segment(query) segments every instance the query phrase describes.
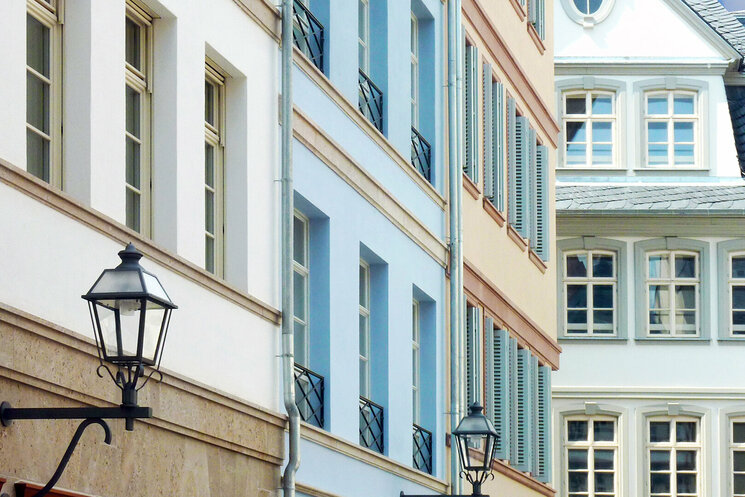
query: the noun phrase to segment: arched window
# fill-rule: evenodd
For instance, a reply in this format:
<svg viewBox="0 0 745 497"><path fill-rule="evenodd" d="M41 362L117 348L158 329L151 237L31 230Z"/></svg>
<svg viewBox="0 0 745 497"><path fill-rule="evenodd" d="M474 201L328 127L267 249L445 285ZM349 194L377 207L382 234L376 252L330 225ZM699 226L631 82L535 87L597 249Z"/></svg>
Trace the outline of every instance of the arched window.
<svg viewBox="0 0 745 497"><path fill-rule="evenodd" d="M610 14L615 0L561 0L562 6L569 17L574 21L586 27L590 27L604 20Z"/></svg>

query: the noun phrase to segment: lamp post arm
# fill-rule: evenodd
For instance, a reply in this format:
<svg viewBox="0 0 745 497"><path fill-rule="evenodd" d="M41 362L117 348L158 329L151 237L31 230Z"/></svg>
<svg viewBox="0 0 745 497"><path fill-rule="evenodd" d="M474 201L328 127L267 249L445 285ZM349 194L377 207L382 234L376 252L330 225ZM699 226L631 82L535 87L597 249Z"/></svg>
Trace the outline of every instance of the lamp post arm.
<svg viewBox="0 0 745 497"><path fill-rule="evenodd" d="M150 407L128 406L111 407L107 408L99 407L65 408L12 408L7 402L3 402L0 406L0 420L3 426L9 426L13 420L46 419L87 419L91 418L112 419L139 419L152 417L152 410Z"/></svg>

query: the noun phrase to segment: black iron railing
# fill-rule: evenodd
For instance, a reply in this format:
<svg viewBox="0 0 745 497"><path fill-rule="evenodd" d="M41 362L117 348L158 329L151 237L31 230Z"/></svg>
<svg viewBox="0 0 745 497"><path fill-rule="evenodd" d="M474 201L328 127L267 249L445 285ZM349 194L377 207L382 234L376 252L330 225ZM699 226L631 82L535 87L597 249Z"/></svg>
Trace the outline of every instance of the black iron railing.
<svg viewBox="0 0 745 497"><path fill-rule="evenodd" d="M364 447L371 449L380 453L384 453L384 408L364 397L359 397L360 426L359 428L360 440L360 444Z"/></svg>
<svg viewBox="0 0 745 497"><path fill-rule="evenodd" d="M427 180L431 182L431 146L414 127L412 127L411 144L412 144L411 157L412 164L417 171L424 176Z"/></svg>
<svg viewBox="0 0 745 497"><path fill-rule="evenodd" d="M413 464L415 468L430 474L432 473L432 433L429 431L416 424L413 424Z"/></svg>
<svg viewBox="0 0 745 497"><path fill-rule="evenodd" d="M383 132L383 93L362 70L359 70L359 109L373 124L379 131Z"/></svg>
<svg viewBox="0 0 745 497"><path fill-rule="evenodd" d="M319 70L323 71L324 59L324 55L323 51L325 34L324 27L306 6L299 0L294 0L293 5L293 36L295 46L307 56Z"/></svg>
<svg viewBox="0 0 745 497"><path fill-rule="evenodd" d="M320 428L324 428L324 378L310 370L296 363L294 372L296 392L296 404L300 412L301 418L305 421Z"/></svg>

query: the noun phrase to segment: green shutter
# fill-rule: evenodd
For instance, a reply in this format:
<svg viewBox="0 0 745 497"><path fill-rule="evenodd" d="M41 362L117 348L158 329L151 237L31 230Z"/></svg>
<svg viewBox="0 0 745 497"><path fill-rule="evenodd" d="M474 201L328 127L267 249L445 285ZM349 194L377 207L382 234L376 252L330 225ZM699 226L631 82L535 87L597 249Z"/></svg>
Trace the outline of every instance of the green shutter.
<svg viewBox="0 0 745 497"><path fill-rule="evenodd" d="M537 0L528 0L528 22L532 23L537 29L537 20L538 16L537 9Z"/></svg>
<svg viewBox="0 0 745 497"><path fill-rule="evenodd" d="M513 226L523 237L528 238L530 234L529 231L529 210L530 196L529 192L530 144L530 130L527 118L520 116L515 119L516 123L516 127L514 181L511 189L514 199Z"/></svg>
<svg viewBox="0 0 745 497"><path fill-rule="evenodd" d="M515 227L517 214L517 197L516 193L517 173L517 129L516 104L514 98L509 98L507 104L507 126L508 158L508 174L509 178L508 183L509 190L508 197L508 222Z"/></svg>
<svg viewBox="0 0 745 497"><path fill-rule="evenodd" d="M537 136L534 128L529 128L528 135L528 154L526 178L525 205L526 212L525 217L527 224L526 228L531 248L535 249L535 245L537 237L536 228L537 228L536 217L537 212L535 195L536 189L537 153Z"/></svg>
<svg viewBox="0 0 745 497"><path fill-rule="evenodd" d="M482 376L481 359L480 320L480 309L476 307L467 307L466 318L466 396L466 407L471 405L474 401L482 402L481 380Z"/></svg>
<svg viewBox="0 0 745 497"><path fill-rule="evenodd" d="M464 171L469 178L478 184L478 137L477 114L478 88L478 51L476 47L467 44L465 53L464 92L465 99L464 112L464 129L465 135L464 142L465 152Z"/></svg>
<svg viewBox="0 0 745 497"><path fill-rule="evenodd" d="M492 201L494 194L494 151L493 142L494 136L492 78L492 70L490 64L484 64L483 75L483 141L484 149L483 153L484 161L484 196Z"/></svg>
<svg viewBox="0 0 745 497"><path fill-rule="evenodd" d="M496 457L500 459L510 459L510 414L511 410L510 401L511 374L510 359L510 340L509 333L505 330L494 330L492 318L487 318L485 328L487 340L486 368L487 390L487 413L499 435L496 452Z"/></svg>
<svg viewBox="0 0 745 497"><path fill-rule="evenodd" d="M515 466L519 471L530 472L532 467L532 447L534 442L532 430L533 424L533 412L532 399L533 389L531 359L530 351L526 349L520 349L518 353L517 376L518 379L517 394L518 411L517 416L517 458L515 462Z"/></svg>
<svg viewBox="0 0 745 497"><path fill-rule="evenodd" d="M539 372L538 395L538 406L537 410L539 419L538 424L538 448L539 454L536 475L537 479L545 483L549 483L551 479L551 432L551 368L546 366L541 366Z"/></svg>
<svg viewBox="0 0 745 497"><path fill-rule="evenodd" d="M493 182L493 196L492 201L496 207L500 212L504 212L504 190L505 128L504 88L501 83L496 82L492 84L493 132L492 142L493 148L492 157L495 164L491 167L494 173Z"/></svg>
<svg viewBox="0 0 745 497"><path fill-rule="evenodd" d="M530 378L531 384L531 401L531 418L530 422L531 428L531 436L532 442L530 445L531 459L531 466L530 471L533 476L537 476L539 464L539 458L540 454L539 445L539 364L537 356L531 356Z"/></svg>
<svg viewBox="0 0 745 497"><path fill-rule="evenodd" d="M537 160L536 189L535 194L537 211L536 220L536 241L535 248L536 252L544 261L548 261L550 253L549 246L549 215L550 207L548 203L549 170L548 153L548 148L540 145L537 149Z"/></svg>
<svg viewBox="0 0 745 497"><path fill-rule="evenodd" d="M509 459L512 465L516 465L518 458L518 358L518 353L517 340L514 338L509 338L509 405L509 437L510 441L509 450Z"/></svg>

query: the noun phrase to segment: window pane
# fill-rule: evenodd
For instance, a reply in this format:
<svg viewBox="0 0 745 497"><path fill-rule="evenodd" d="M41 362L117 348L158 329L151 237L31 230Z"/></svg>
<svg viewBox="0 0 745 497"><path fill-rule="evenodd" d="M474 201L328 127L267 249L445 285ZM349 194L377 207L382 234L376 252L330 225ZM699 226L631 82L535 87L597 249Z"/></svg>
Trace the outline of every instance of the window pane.
<svg viewBox="0 0 745 497"><path fill-rule="evenodd" d="M567 421L568 439L570 441L586 441L588 438L588 421Z"/></svg>
<svg viewBox="0 0 745 497"><path fill-rule="evenodd" d="M368 357L368 336L367 332L368 326L368 317L361 314L359 316L359 355L364 357Z"/></svg>
<svg viewBox="0 0 745 497"><path fill-rule="evenodd" d="M296 362L302 365L307 366L305 363L306 351L306 334L305 332L306 328L303 324L296 321L294 324L294 348L295 362Z"/></svg>
<svg viewBox="0 0 745 497"><path fill-rule="evenodd" d="M668 163L668 149L667 145L661 144L650 144L648 147L648 159L650 164L664 164Z"/></svg>
<svg viewBox="0 0 745 497"><path fill-rule="evenodd" d="M675 290L676 297L675 300L676 309L696 309L696 295L695 286L689 285L676 285Z"/></svg>
<svg viewBox="0 0 745 497"><path fill-rule="evenodd" d="M612 164L612 144L594 144L592 148L593 160L592 159L593 164L605 165L606 164Z"/></svg>
<svg viewBox="0 0 745 497"><path fill-rule="evenodd" d="M690 451L678 450L676 453L676 467L678 471L696 471L696 451Z"/></svg>
<svg viewBox="0 0 745 497"><path fill-rule="evenodd" d="M50 162L49 141L27 128L27 141L26 145L27 151L27 171L37 177L45 181L50 182L50 177L49 173L50 167Z"/></svg>
<svg viewBox="0 0 745 497"><path fill-rule="evenodd" d="M365 41L366 37L366 3L360 0L358 2L358 36Z"/></svg>
<svg viewBox="0 0 745 497"><path fill-rule="evenodd" d="M666 471L670 469L670 452L666 450L651 450L650 453L650 471Z"/></svg>
<svg viewBox="0 0 745 497"><path fill-rule="evenodd" d="M567 255L566 261L567 265L566 269L566 273L568 277L587 277L587 255L585 254Z"/></svg>
<svg viewBox="0 0 745 497"><path fill-rule="evenodd" d="M572 308L587 308L587 285L567 285L567 307Z"/></svg>
<svg viewBox="0 0 745 497"><path fill-rule="evenodd" d="M670 490L670 474L661 474L655 473L650 475L651 483L651 492L654 493L669 494Z"/></svg>
<svg viewBox="0 0 745 497"><path fill-rule="evenodd" d="M670 330L670 319L669 312L650 311L649 315L650 329L650 334L668 334Z"/></svg>
<svg viewBox="0 0 745 497"><path fill-rule="evenodd" d="M359 271L359 304L367 309L368 303L368 283L367 276L368 274L366 268L360 264Z"/></svg>
<svg viewBox="0 0 745 497"><path fill-rule="evenodd" d="M138 232L140 231L140 195L128 188L126 190L126 222L128 227Z"/></svg>
<svg viewBox="0 0 745 497"><path fill-rule="evenodd" d="M594 476L595 478L595 492L601 492L605 493L613 491L614 481L614 477L613 473L600 473L596 472Z"/></svg>
<svg viewBox="0 0 745 497"><path fill-rule="evenodd" d="M569 492L586 492L588 489L588 477L587 473L569 473Z"/></svg>
<svg viewBox="0 0 745 497"><path fill-rule="evenodd" d="M293 257L294 261L303 266L306 266L305 255L305 223L299 218L295 217L293 227Z"/></svg>
<svg viewBox="0 0 745 497"><path fill-rule="evenodd" d="M593 288L593 308L613 308L613 285L599 285L595 284Z"/></svg>
<svg viewBox="0 0 745 497"><path fill-rule="evenodd" d="M745 257L732 257L732 278L745 278Z"/></svg>
<svg viewBox="0 0 745 497"><path fill-rule="evenodd" d="M50 29L45 26L31 15L27 15L27 65L46 77L50 77Z"/></svg>
<svg viewBox="0 0 745 497"><path fill-rule="evenodd" d="M675 154L674 162L677 164L684 164L682 165L694 164L694 144L675 144L674 149L674 156Z"/></svg>
<svg viewBox="0 0 745 497"><path fill-rule="evenodd" d="M614 441L614 421L594 421L594 441Z"/></svg>
<svg viewBox="0 0 745 497"><path fill-rule="evenodd" d="M612 97L608 96L592 96L592 115L608 115L612 114Z"/></svg>
<svg viewBox="0 0 745 497"><path fill-rule="evenodd" d="M589 10L588 0L574 0L574 3L577 9L581 12L585 14L589 14L591 13Z"/></svg>
<svg viewBox="0 0 745 497"><path fill-rule="evenodd" d="M669 294L669 287L666 285L649 285L649 305L650 309L666 309L670 307Z"/></svg>
<svg viewBox="0 0 745 497"><path fill-rule="evenodd" d="M738 475L734 475L734 492L739 495L741 494L745 494L745 475L740 474Z"/></svg>
<svg viewBox="0 0 745 497"><path fill-rule="evenodd" d="M205 269L209 272L214 273L215 259L215 252L214 248L215 242L214 238L210 236L205 236Z"/></svg>
<svg viewBox="0 0 745 497"><path fill-rule="evenodd" d="M598 10L602 4L603 0L588 0L589 12L591 14L593 14L598 11Z"/></svg>
<svg viewBox="0 0 745 497"><path fill-rule="evenodd" d="M682 142L694 142L693 122L674 122L674 141L679 143Z"/></svg>
<svg viewBox="0 0 745 497"><path fill-rule="evenodd" d="M568 468L571 470L584 469L588 469L588 451L584 449L578 450L571 449L573 450L568 450Z"/></svg>
<svg viewBox="0 0 745 497"><path fill-rule="evenodd" d="M659 255L653 255L649 256L649 278L669 278L669 262L667 254L661 254Z"/></svg>
<svg viewBox="0 0 745 497"><path fill-rule="evenodd" d="M587 159L586 158L586 144L567 144L567 150L566 155L568 164L585 164Z"/></svg>
<svg viewBox="0 0 745 497"><path fill-rule="evenodd" d="M668 140L668 122L648 122L648 141L651 143L666 143Z"/></svg>
<svg viewBox="0 0 745 497"><path fill-rule="evenodd" d="M745 286L732 286L732 305L733 309L745 309Z"/></svg>
<svg viewBox="0 0 745 497"><path fill-rule="evenodd" d="M613 257L610 255L597 254L592 256L593 266L593 277L613 277L614 272L613 269Z"/></svg>
<svg viewBox="0 0 745 497"><path fill-rule="evenodd" d="M594 331L597 333L612 333L613 331L612 327L613 321L613 312L615 311L609 310L600 310L602 311L594 310L593 315Z"/></svg>
<svg viewBox="0 0 745 497"><path fill-rule="evenodd" d="M140 187L140 144L128 137L126 139L126 156L125 158L126 182L138 190Z"/></svg>
<svg viewBox="0 0 745 497"><path fill-rule="evenodd" d="M733 424L733 439L734 443L745 443L745 422L738 422Z"/></svg>
<svg viewBox="0 0 745 497"><path fill-rule="evenodd" d="M648 114L653 115L663 115L668 113L668 99L666 94L661 96L649 96L647 102L648 103L647 110Z"/></svg>
<svg viewBox="0 0 745 497"><path fill-rule="evenodd" d="M31 73L27 73L27 88L26 92L27 102L26 116L27 122L39 130L48 134L50 129L49 123L50 111L50 90L49 85Z"/></svg>
<svg viewBox="0 0 745 497"><path fill-rule="evenodd" d="M676 329L678 333L685 334L696 334L696 315L695 311L677 311L676 314Z"/></svg>
<svg viewBox="0 0 745 497"><path fill-rule="evenodd" d="M696 442L696 422L676 422L676 442Z"/></svg>
<svg viewBox="0 0 745 497"><path fill-rule="evenodd" d="M677 490L679 494L696 494L696 474L677 474Z"/></svg>
<svg viewBox="0 0 745 497"><path fill-rule="evenodd" d="M567 142L570 143L582 142L586 142L586 122L582 121L582 122L566 122L567 130Z"/></svg>
<svg viewBox="0 0 745 497"><path fill-rule="evenodd" d="M694 114L694 97L691 95L674 95L674 107L673 112L677 115L690 115Z"/></svg>
<svg viewBox="0 0 745 497"><path fill-rule="evenodd" d="M210 190L205 190L205 231L211 234L215 235L215 203L214 192L208 191Z"/></svg>
<svg viewBox="0 0 745 497"><path fill-rule="evenodd" d="M734 471L745 471L745 452L741 451L734 451L733 456L733 465Z"/></svg>
<svg viewBox="0 0 745 497"><path fill-rule="evenodd" d="M608 122L593 122L592 125L593 142L612 142L612 123Z"/></svg>
<svg viewBox="0 0 745 497"><path fill-rule="evenodd" d="M215 126L215 97L216 87L211 83L205 80L205 121L211 125Z"/></svg>
<svg viewBox="0 0 745 497"><path fill-rule="evenodd" d="M670 423L666 421L664 422L650 422L649 424L650 434L649 438L651 442L666 442L670 441Z"/></svg>
<svg viewBox="0 0 745 497"><path fill-rule="evenodd" d="M567 97L566 99L565 114L578 114L582 115L586 114L586 99L584 95L580 96Z"/></svg>
<svg viewBox="0 0 745 497"><path fill-rule="evenodd" d="M128 17L126 20L126 28L125 37L126 41L125 46L125 54L126 62L138 69L141 69L141 48L140 44L141 40L141 27Z"/></svg>
<svg viewBox="0 0 745 497"><path fill-rule="evenodd" d="M567 320L569 324L581 324L583 325L587 323L587 311L583 310L579 311L572 310L567 312ZM581 327L573 327L576 329L580 329L584 330L586 328L583 326Z"/></svg>
<svg viewBox="0 0 745 497"><path fill-rule="evenodd" d="M214 155L215 151L214 146L207 143L205 145L205 184L213 189L215 185L214 176Z"/></svg>
<svg viewBox="0 0 745 497"><path fill-rule="evenodd" d="M614 470L614 450L594 450L594 468L597 470Z"/></svg>
<svg viewBox="0 0 745 497"><path fill-rule="evenodd" d="M126 131L138 138L141 136L140 131L140 100L141 96L139 92L128 86L125 87L126 113Z"/></svg>
<svg viewBox="0 0 745 497"><path fill-rule="evenodd" d="M306 322L306 277L297 272L294 272L294 316Z"/></svg>

